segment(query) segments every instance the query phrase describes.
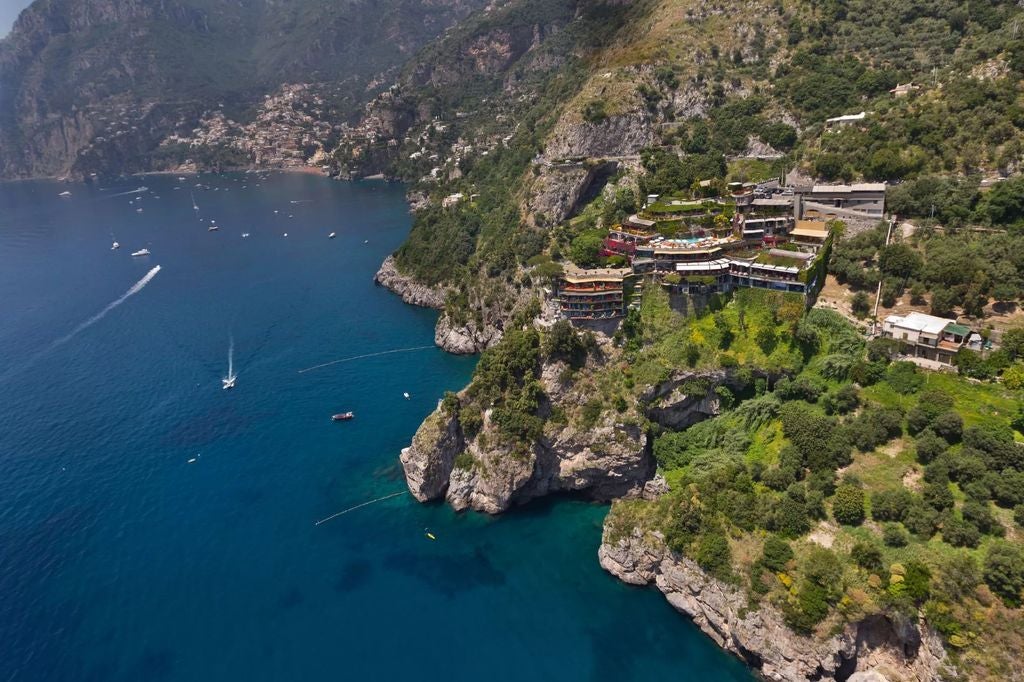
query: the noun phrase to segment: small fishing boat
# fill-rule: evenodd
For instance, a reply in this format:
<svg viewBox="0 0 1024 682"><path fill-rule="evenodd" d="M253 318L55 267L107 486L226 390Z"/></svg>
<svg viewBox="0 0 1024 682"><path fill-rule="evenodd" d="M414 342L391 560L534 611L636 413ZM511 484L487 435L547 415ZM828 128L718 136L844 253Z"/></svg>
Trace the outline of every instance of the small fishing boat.
<svg viewBox="0 0 1024 682"><path fill-rule="evenodd" d="M213 231L217 231L219 230L219 226L215 225L212 225L208 227L208 231L212 232Z"/></svg>
<svg viewBox="0 0 1024 682"><path fill-rule="evenodd" d="M144 248L132 253L131 256L135 257L139 257L146 256L150 255L150 250Z"/></svg>
<svg viewBox="0 0 1024 682"><path fill-rule="evenodd" d="M410 395L408 392L404 392L403 395L406 400L410 399Z"/></svg>
<svg viewBox="0 0 1024 682"><path fill-rule="evenodd" d="M332 421L346 421L354 419L354 413L350 411L347 412L336 414L331 417Z"/></svg>
<svg viewBox="0 0 1024 682"><path fill-rule="evenodd" d="M335 232L331 232L329 235L329 239L333 239L336 237L336 233Z"/></svg>
<svg viewBox="0 0 1024 682"><path fill-rule="evenodd" d="M116 241L115 241L112 243L111 250L116 250L120 248L120 244Z"/></svg>

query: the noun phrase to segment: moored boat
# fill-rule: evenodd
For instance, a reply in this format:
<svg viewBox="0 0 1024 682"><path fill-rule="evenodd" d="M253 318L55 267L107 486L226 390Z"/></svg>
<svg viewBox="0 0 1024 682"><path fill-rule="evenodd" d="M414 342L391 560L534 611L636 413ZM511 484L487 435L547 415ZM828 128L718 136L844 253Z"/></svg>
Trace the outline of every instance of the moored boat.
<svg viewBox="0 0 1024 682"><path fill-rule="evenodd" d="M150 255L150 251L144 248L130 254L134 257L137 257L146 256Z"/></svg>

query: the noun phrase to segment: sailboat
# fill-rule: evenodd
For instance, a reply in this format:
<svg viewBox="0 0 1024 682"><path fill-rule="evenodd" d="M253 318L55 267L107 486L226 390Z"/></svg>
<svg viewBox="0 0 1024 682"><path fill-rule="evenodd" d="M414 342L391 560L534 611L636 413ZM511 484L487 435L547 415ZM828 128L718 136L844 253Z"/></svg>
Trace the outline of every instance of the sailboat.
<svg viewBox="0 0 1024 682"><path fill-rule="evenodd" d="M237 377L233 369L233 339L232 337L229 347L229 365L227 377L222 378L222 388L226 390L234 388Z"/></svg>

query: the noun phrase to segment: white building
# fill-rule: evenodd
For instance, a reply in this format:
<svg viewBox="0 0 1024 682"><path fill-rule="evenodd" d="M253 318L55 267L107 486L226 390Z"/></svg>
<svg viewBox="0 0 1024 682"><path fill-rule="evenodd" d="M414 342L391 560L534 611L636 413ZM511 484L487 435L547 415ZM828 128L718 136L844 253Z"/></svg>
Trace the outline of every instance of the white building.
<svg viewBox="0 0 1024 682"><path fill-rule="evenodd" d="M917 312L913 312L905 316L891 315L883 320L882 337L898 340L906 354L924 358L946 364L952 364L953 357L969 338L971 333L970 328L951 319L942 318Z"/></svg>

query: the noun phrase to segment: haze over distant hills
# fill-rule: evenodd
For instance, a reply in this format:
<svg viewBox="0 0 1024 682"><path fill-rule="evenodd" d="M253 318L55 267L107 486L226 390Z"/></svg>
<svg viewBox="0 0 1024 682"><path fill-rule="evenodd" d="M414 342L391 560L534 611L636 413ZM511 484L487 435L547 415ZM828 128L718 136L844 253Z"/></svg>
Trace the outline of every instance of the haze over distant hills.
<svg viewBox="0 0 1024 682"><path fill-rule="evenodd" d="M5 37L11 29L20 11L30 4L30 0L0 0L0 38Z"/></svg>
<svg viewBox="0 0 1024 682"><path fill-rule="evenodd" d="M143 170L148 165L140 161L170 132L191 130L200 116L213 105L239 118L284 82L334 83L330 97L345 111L353 111L374 76L405 61L419 47L484 3L480 0L347 0L340 2L253 0L231 3L214 0L93 0L38 0L20 19L0 48L0 176L58 175L91 167ZM96 138L117 141L106 145L100 161L81 162Z"/></svg>

